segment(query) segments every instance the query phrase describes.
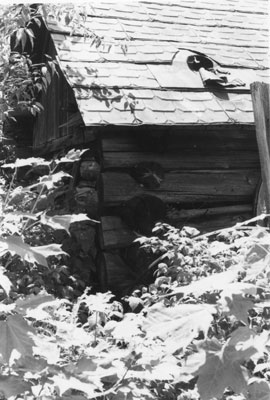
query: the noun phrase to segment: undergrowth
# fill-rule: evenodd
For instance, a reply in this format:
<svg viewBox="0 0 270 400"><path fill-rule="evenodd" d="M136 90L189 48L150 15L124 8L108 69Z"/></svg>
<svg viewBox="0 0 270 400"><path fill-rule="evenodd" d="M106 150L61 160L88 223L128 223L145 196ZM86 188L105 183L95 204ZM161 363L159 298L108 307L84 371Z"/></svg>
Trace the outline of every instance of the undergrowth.
<svg viewBox="0 0 270 400"><path fill-rule="evenodd" d="M82 285L76 296L65 295L64 287L76 283L77 277L72 276L67 265L69 256L55 240L55 232L62 231L64 237L68 236L74 224L90 221L86 214L66 214L62 208L59 216L54 202L69 180L68 165L78 161L83 151L71 150L66 156L50 161L33 158L2 165L7 181L2 181L0 235L1 262L0 281L1 290L0 315L0 393L2 399L47 400L51 399L78 400L92 399L121 400L149 399L184 400L270 400L269 326L270 308L270 234L268 229L254 225L255 219L239 224L232 228L203 235L193 228L177 229L165 224L157 224L151 238L140 237L141 245L160 255L148 268L155 271L152 285L139 287L122 302L116 301L112 293L95 293ZM19 187L17 179L20 169L27 166L28 179ZM128 303L129 311L124 311L123 302Z"/></svg>

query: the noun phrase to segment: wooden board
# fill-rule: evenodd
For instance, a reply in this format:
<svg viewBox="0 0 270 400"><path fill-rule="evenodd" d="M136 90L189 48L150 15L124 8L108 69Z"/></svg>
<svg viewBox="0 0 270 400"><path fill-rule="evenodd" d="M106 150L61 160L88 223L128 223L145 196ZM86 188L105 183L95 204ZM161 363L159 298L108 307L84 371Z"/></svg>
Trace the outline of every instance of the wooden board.
<svg viewBox="0 0 270 400"><path fill-rule="evenodd" d="M219 216L220 215L232 215L237 214L237 215L245 213L252 213L253 209L252 205L246 204L242 204L244 205L223 206L219 207L213 207L193 209L183 209L176 213L178 214L173 218L176 222L176 220L190 220L195 218Z"/></svg>
<svg viewBox="0 0 270 400"><path fill-rule="evenodd" d="M270 137L269 114L270 92L270 85L265 83L259 82L254 82L251 86L251 90L254 112L255 121L256 129L256 134L258 145L261 167L261 171L263 186L265 202L265 208L268 215L270 212L270 145Z"/></svg>
<svg viewBox="0 0 270 400"><path fill-rule="evenodd" d="M206 217L198 219L191 220L184 223L180 221L173 223L174 227L181 228L184 226L189 226L194 227L202 233L212 232L216 230L234 226L236 223L241 222L247 220L251 218L253 214L251 213L242 213L239 215L235 214L231 215L219 215L210 217Z"/></svg>
<svg viewBox="0 0 270 400"><path fill-rule="evenodd" d="M227 206L192 209L183 209L173 213L169 213L169 223L176 227L180 228L184 226L192 226L198 229L203 232L210 232L217 229L228 227L235 225L235 223L251 218L253 214L253 209L252 205L248 204L241 205L237 205Z"/></svg>
<svg viewBox="0 0 270 400"><path fill-rule="evenodd" d="M140 186L128 173L107 172L102 174L103 198L103 206L113 206L130 199L135 196L147 193L158 197L166 203L200 203L205 202L206 204L232 202L230 203L241 202L251 202L259 177L259 173L257 170L243 171L231 170L233 171L204 171L167 173L159 188L155 190L147 190Z"/></svg>
<svg viewBox="0 0 270 400"><path fill-rule="evenodd" d="M100 240L101 248L106 250L126 247L130 246L136 237L136 236L125 224L120 217L114 216L101 216L100 233Z"/></svg>
<svg viewBox="0 0 270 400"><path fill-rule="evenodd" d="M108 252L102 252L102 266L101 268L106 270L106 282L107 290L113 291L116 295L120 293L122 295L127 294L134 284L136 280L136 276L127 265L123 260L118 253Z"/></svg>
<svg viewBox="0 0 270 400"><path fill-rule="evenodd" d="M154 141L159 140L158 137L162 134L166 147L162 148L160 152L176 152L186 150L196 150L203 151L218 150L226 151L235 150L244 152L248 150L257 151L257 147L255 131L254 127L250 127L246 126L241 128L236 126L224 127L204 127L198 126L191 129L184 127L173 127L158 131L158 136L152 135L151 137L151 132L156 132L157 129L150 127L148 132L143 131L143 128L131 129L127 128L124 130L119 127L116 131L112 126L110 130L105 130L102 134L102 144L103 152L137 152L142 151L142 143L149 141L150 152L151 150L151 145Z"/></svg>
<svg viewBox="0 0 270 400"><path fill-rule="evenodd" d="M259 160L257 151L241 151L243 152L231 151L228 152L223 150L211 152L207 148L202 151L197 149L174 152L169 152L162 154L147 152L124 152L116 151L103 153L103 166L105 170L120 168L130 168L141 162L150 161L159 163L165 171L176 170L194 170L211 169L213 166L218 169L237 169L254 168L259 169Z"/></svg>

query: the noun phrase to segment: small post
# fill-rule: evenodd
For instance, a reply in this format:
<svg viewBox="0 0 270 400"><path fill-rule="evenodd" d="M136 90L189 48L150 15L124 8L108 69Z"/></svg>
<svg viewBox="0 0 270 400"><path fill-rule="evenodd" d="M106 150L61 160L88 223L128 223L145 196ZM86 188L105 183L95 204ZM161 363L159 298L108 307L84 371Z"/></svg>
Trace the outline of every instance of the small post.
<svg viewBox="0 0 270 400"><path fill-rule="evenodd" d="M270 85L265 83L259 82L255 82L251 84L251 93L253 105L256 133L258 147L261 167L261 172L263 184L265 191L265 200L266 210L267 214L270 214L270 143L269 108L270 100L269 102L270 92Z"/></svg>

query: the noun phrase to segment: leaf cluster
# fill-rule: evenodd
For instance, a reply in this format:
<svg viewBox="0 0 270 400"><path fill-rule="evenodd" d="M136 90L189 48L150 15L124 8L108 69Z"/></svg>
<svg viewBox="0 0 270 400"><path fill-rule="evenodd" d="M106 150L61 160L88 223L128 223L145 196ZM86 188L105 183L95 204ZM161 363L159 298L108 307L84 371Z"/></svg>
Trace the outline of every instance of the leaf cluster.
<svg viewBox="0 0 270 400"><path fill-rule="evenodd" d="M52 231L60 229L70 234L70 224L86 221L87 215L37 212L37 205L42 193L49 196L67 176L59 167L78 161L83 151L71 150L67 155L51 161L33 158L2 165L3 170L13 171L7 194L2 194L1 249L6 255L2 258L3 266L0 272L0 285L5 295L0 304L0 366L1 370L0 387L3 397L9 399L41 400L45 398L87 400L102 397L108 400L124 399L231 400L267 400L270 394L269 375L269 318L270 300L269 281L270 233L266 228L244 225L207 236L192 228L176 229L165 224L158 224L154 230L156 236L140 239L141 243L159 256L150 268L157 266L155 282L136 290L125 300L129 308L124 310L123 303L115 301L112 293L94 293L88 288L75 300L58 299L40 288L37 294L27 292L14 296L14 286L10 272L14 254L20 269L25 264L31 267L30 277L43 269L56 272L57 257L66 257L60 245L54 242L29 244L27 233L37 226L48 226ZM28 167L31 172L42 165L45 173L16 192L16 175L20 168ZM29 191L35 193L31 210L16 210L16 195L26 196Z"/></svg>

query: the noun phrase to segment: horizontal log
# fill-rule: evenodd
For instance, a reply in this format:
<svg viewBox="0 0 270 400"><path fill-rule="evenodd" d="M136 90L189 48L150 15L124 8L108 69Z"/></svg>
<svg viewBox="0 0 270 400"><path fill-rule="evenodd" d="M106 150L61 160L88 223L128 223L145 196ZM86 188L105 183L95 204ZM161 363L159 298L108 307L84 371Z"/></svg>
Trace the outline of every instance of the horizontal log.
<svg viewBox="0 0 270 400"><path fill-rule="evenodd" d="M206 147L203 151L198 149L175 152L166 152L165 154L161 154L150 152L105 152L103 155L103 166L105 170L117 168L130 168L141 162L150 161L159 163L165 171L176 170L198 170L215 168L216 169L245 169L260 168L259 158L257 151L243 151L239 152L233 151L228 152L223 150L211 152Z"/></svg>
<svg viewBox="0 0 270 400"><path fill-rule="evenodd" d="M166 203L204 203L208 204L229 202L233 203L240 202L247 203L251 202L260 174L258 170L242 171L238 170L226 171L206 171L166 173L164 179L158 189L152 190L146 190L136 182L128 173L106 172L102 174L103 198L103 206L113 206L130 199L135 196L147 193L158 197Z"/></svg>
<svg viewBox="0 0 270 400"><path fill-rule="evenodd" d="M100 231L100 240L101 248L106 250L113 249L122 248L130 246L136 237L136 236L127 226L120 217L114 216L105 216L101 218Z"/></svg>
<svg viewBox="0 0 270 400"><path fill-rule="evenodd" d="M192 150L196 149L204 151L207 149L212 151L216 149L225 150L235 150L242 151L253 150L257 151L257 144L254 126L252 130L246 128L240 129L232 126L232 127L210 129L201 131L200 127L191 129L179 128L176 130L164 130L162 141L166 144L160 151L167 151ZM127 131L123 132L119 130L115 132L111 131L102 134L102 147L104 152L111 152L115 151L120 152L136 152L141 151L145 147L149 147L148 151L151 151L151 146L156 141L161 140L159 137L151 136L151 129L149 132L139 131Z"/></svg>
<svg viewBox="0 0 270 400"><path fill-rule="evenodd" d="M241 213L241 215L233 214L235 215L219 215L212 217L203 218L195 219L187 221L178 221L173 222L173 226L174 226L180 229L184 226L194 227L202 233L212 232L216 230L234 226L236 223L241 222L247 220L252 217L253 213Z"/></svg>
<svg viewBox="0 0 270 400"><path fill-rule="evenodd" d="M178 221L184 221L196 219L204 217L214 217L223 215L228 216L233 216L237 215L238 216L242 214L252 214L253 210L253 206L250 204L244 204L242 205L238 205L218 207L213 207L193 209L184 209L170 212L169 215L170 220L175 222Z"/></svg>

